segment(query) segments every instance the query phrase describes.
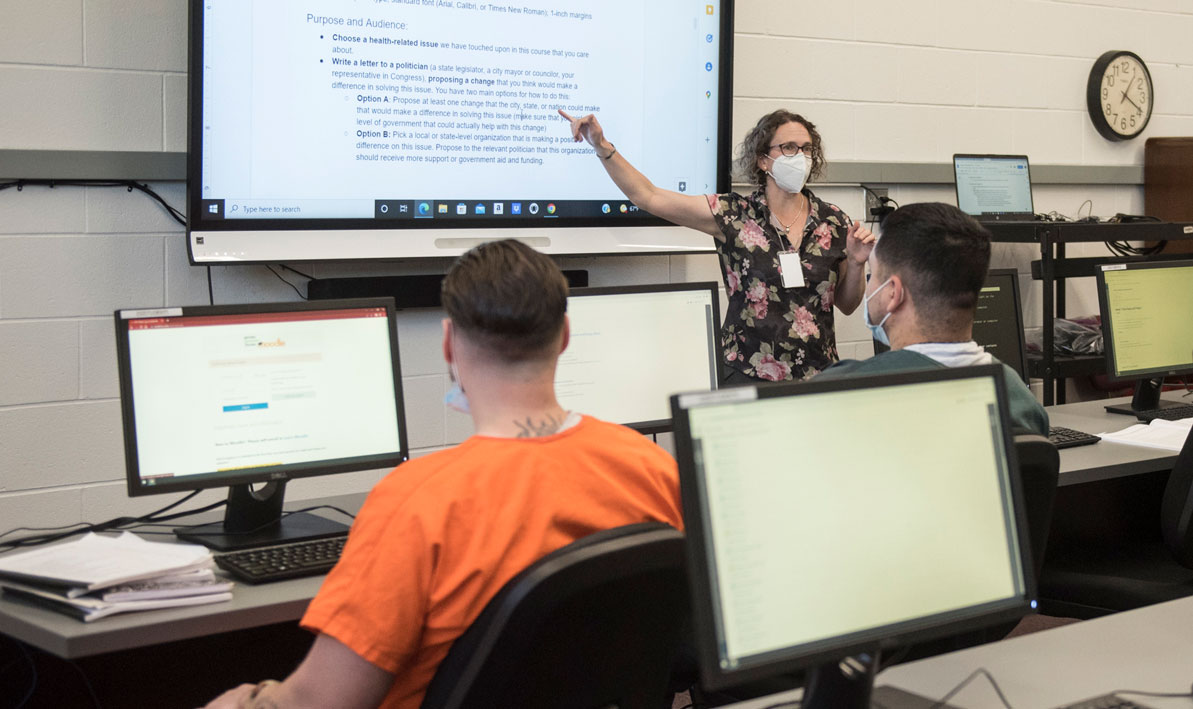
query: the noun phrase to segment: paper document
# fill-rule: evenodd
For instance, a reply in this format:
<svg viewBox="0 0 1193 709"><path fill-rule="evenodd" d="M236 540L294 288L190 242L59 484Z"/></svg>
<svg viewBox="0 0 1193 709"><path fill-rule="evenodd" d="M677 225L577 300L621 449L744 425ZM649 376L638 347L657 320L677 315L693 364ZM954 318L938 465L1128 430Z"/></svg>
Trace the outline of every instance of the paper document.
<svg viewBox="0 0 1193 709"><path fill-rule="evenodd" d="M108 602L95 598L88 597L70 598L31 586L16 584L2 585L4 593L76 618L85 622L120 613L218 603L232 600L231 592L212 593L182 597L116 602Z"/></svg>
<svg viewBox="0 0 1193 709"><path fill-rule="evenodd" d="M1097 434L1105 441L1176 451L1180 452L1193 426L1193 418L1174 421L1155 419L1148 424L1135 424L1117 432Z"/></svg>
<svg viewBox="0 0 1193 709"><path fill-rule="evenodd" d="M91 590L177 573L211 567L212 556L209 550L199 545L152 542L146 541L134 534L126 532L115 538L91 533L73 541L0 557L0 576L48 584Z"/></svg>

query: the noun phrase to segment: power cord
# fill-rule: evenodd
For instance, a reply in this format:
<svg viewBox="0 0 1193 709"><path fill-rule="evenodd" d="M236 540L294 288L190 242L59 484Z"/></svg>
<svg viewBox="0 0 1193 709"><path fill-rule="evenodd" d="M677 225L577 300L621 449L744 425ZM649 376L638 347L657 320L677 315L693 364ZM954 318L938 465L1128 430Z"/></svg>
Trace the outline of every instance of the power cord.
<svg viewBox="0 0 1193 709"><path fill-rule="evenodd" d="M291 282L286 279L271 266L267 265L264 267L281 281L287 285L304 301L309 300L308 296L303 294L294 283Z"/></svg>
<svg viewBox="0 0 1193 709"><path fill-rule="evenodd" d="M877 222L881 223L887 216L898 208L899 204L893 199L885 195L880 195L872 188L864 184L859 183L860 187L874 197L882 206L869 209L870 222ZM892 204L896 205L893 207L889 206Z"/></svg>
<svg viewBox="0 0 1193 709"><path fill-rule="evenodd" d="M946 705L949 700L963 689L973 680L979 676L984 676L990 683L1003 705L1007 709L1013 709L994 677L984 668L978 668L955 687L947 693L939 700L931 705L930 709L940 709Z"/></svg>
<svg viewBox="0 0 1193 709"><path fill-rule="evenodd" d="M55 528L44 529L24 527L15 528L2 533L1 538L17 531L48 531L53 533L33 535L0 543L0 551L40 545L57 541L76 535L90 532L119 531L134 525L161 521L214 510L227 504L225 500L200 508L170 515L162 514L194 498L200 491L196 490L176 501L151 513L137 517L119 517L95 524L85 523L78 523Z"/></svg>
<svg viewBox="0 0 1193 709"><path fill-rule="evenodd" d="M148 196L155 201L177 222L185 228L187 224L186 215L171 205L159 194L146 184L130 180L99 180L73 179L67 180L22 178L16 180L0 183L0 191L12 188L22 191L28 186L44 186L52 189L58 187L125 187L129 193L135 190L139 191ZM207 265L206 270L210 304L214 305L214 292L212 280L211 266Z"/></svg>

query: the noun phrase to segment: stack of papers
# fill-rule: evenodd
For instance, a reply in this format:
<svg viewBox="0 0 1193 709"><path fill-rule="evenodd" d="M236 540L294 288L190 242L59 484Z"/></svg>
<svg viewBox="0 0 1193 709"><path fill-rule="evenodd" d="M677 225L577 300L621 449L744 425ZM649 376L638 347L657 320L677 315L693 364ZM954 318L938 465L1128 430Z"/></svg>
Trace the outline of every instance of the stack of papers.
<svg viewBox="0 0 1193 709"><path fill-rule="evenodd" d="M1180 452L1193 426L1193 417L1174 421L1155 419L1147 424L1137 424L1116 432L1098 434L1103 440L1126 444L1170 450Z"/></svg>
<svg viewBox="0 0 1193 709"><path fill-rule="evenodd" d="M127 531L116 538L89 533L78 540L21 553L0 557L0 585L6 594L48 607L88 622L117 613L169 607L216 603L230 600L232 584L215 578L213 558L209 550L199 545L149 542Z"/></svg>

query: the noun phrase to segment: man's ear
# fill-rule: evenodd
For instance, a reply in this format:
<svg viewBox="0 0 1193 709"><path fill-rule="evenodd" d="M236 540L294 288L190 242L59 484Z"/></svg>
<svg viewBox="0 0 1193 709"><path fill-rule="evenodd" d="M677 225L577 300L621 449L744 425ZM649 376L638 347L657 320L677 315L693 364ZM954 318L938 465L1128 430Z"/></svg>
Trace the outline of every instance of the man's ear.
<svg viewBox="0 0 1193 709"><path fill-rule="evenodd" d="M563 322L561 344L559 349L560 355L564 352L569 344L570 340L570 320L566 314Z"/></svg>
<svg viewBox="0 0 1193 709"><path fill-rule="evenodd" d="M888 312L894 312L905 305L909 300L909 294L906 289L904 283L899 275L892 275L889 287L890 291L888 302Z"/></svg>
<svg viewBox="0 0 1193 709"><path fill-rule="evenodd" d="M454 360L454 353L452 349L451 335L453 326L449 317L442 320L443 338L442 344L444 360L450 365Z"/></svg>

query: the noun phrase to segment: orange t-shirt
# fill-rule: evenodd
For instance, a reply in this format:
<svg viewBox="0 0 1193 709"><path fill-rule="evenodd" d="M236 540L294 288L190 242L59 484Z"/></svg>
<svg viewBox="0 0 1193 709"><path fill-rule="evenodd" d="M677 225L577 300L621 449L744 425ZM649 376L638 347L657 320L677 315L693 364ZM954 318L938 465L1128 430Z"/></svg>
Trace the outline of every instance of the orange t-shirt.
<svg viewBox="0 0 1193 709"><path fill-rule="evenodd" d="M301 621L304 627L333 637L376 666L396 675L382 707L418 709L432 676L455 640L465 631L506 582L542 556L593 532L642 521L660 521L682 529L676 463L667 453L636 431L585 416L577 425L549 437L514 439L474 436L454 448L407 462L394 470L372 490L353 525L340 561L329 575Z"/></svg>

